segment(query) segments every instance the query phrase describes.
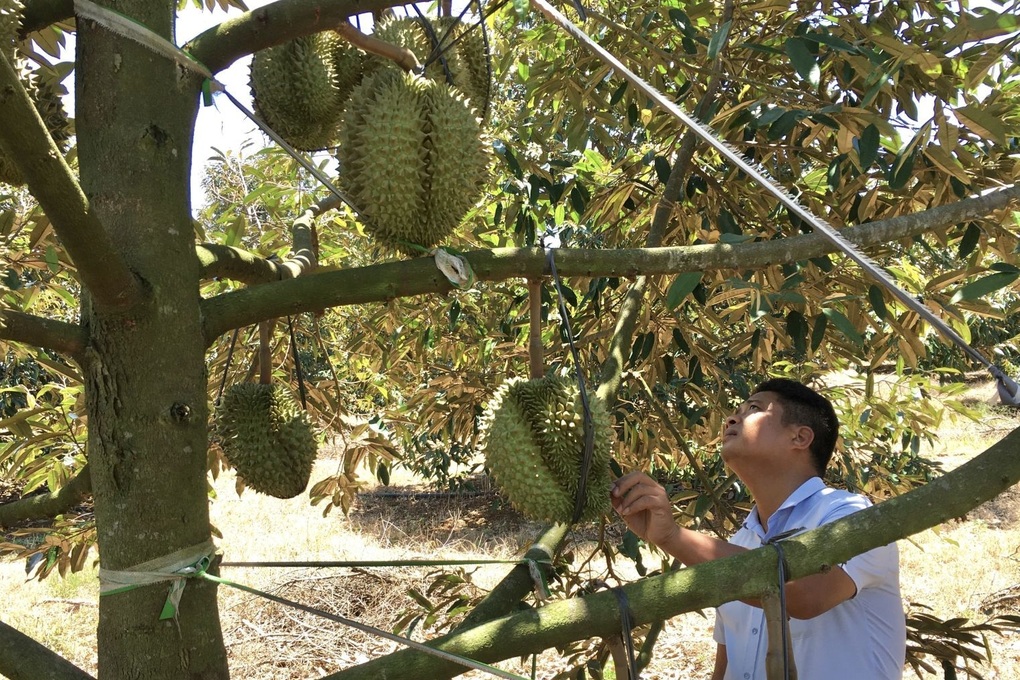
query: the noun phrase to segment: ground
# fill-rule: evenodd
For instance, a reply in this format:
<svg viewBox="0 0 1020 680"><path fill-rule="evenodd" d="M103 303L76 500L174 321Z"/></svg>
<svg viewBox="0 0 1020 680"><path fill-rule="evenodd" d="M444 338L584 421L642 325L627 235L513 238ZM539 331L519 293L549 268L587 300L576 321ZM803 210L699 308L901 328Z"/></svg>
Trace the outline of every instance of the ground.
<svg viewBox="0 0 1020 680"><path fill-rule="evenodd" d="M283 502L248 491L238 498L230 473L216 479L212 515L225 561L403 560L416 559L516 559L539 532L540 526L522 519L490 489L462 496L421 493L421 487L402 484L372 489L360 496L348 518L336 511L326 517L303 496ZM965 617L979 624L998 614L1020 614L1020 491L1015 487L967 516L900 542L904 602L924 604L939 618ZM221 589L222 618L233 677L248 680L277 680L317 677L392 651L395 644L227 587ZM435 583L434 567L407 566L357 569L223 567L226 578L389 631L404 613L421 612L407 592L426 593ZM0 591L6 604L1 619L56 649L93 674L97 669L94 649L98 586L93 567L63 579L53 576L42 582L25 580L24 562L5 558L0 561ZM645 680L682 680L708 677L713 653L711 612L685 614L667 623L651 666L640 676ZM947 423L931 455L952 470L1020 424L1018 414L989 408L979 423ZM1020 634L991 635L992 662L973 667L987 680L1020 678ZM512 565L463 566L481 589L493 586ZM561 655L549 651L537 660L538 677L551 678L566 665ZM584 560L592 552L591 529L572 543L575 560ZM531 663L515 659L500 666L528 677ZM316 477L334 471L336 460L319 460ZM0 497L13 492L0 481ZM422 638L421 623L414 626L414 637ZM467 677L490 677L474 670ZM916 677L908 667L903 678ZM988 399L980 389L976 400ZM620 533L618 524L607 529Z"/></svg>

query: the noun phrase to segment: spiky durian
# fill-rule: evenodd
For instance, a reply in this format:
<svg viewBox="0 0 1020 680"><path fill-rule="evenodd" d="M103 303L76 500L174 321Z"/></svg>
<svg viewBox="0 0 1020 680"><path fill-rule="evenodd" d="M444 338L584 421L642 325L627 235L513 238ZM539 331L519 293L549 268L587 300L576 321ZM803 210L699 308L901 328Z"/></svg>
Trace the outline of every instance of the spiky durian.
<svg viewBox="0 0 1020 680"><path fill-rule="evenodd" d="M24 8L20 0L0 0L0 52L13 64L15 59L16 45L21 24L22 13Z"/></svg>
<svg viewBox="0 0 1020 680"><path fill-rule="evenodd" d="M315 150L333 145L336 140L338 123L344 102L337 88L331 37L321 33L301 37L255 53L250 67L250 83L255 109L270 127L292 146L302 150Z"/></svg>
<svg viewBox="0 0 1020 680"><path fill-rule="evenodd" d="M496 483L518 511L536 520L570 522L580 482L580 470L584 448L584 416L578 388L571 378L551 375L541 379L528 381L513 378L495 392L481 420L486 463ZM585 504L581 520L594 520L609 509L610 480L609 471L611 429L604 403L594 395L588 395L594 435L594 449L587 480Z"/></svg>
<svg viewBox="0 0 1020 680"><path fill-rule="evenodd" d="M479 114L487 109L486 103L489 95L489 72L484 44L477 29L460 40L456 40L468 27L454 18L442 18L434 22L421 18L402 17L386 19L375 29L373 36L388 43L409 49L421 64L427 64L423 76L429 79L444 82L460 91ZM391 62L381 57L373 56L367 60L366 67L367 73L387 67ZM437 51L441 56L432 58Z"/></svg>
<svg viewBox="0 0 1020 680"><path fill-rule="evenodd" d="M317 452L315 434L306 414L298 405L285 387L280 385L236 384L226 391L217 409L216 429L225 457L246 485L260 492L280 498L290 498L300 494L306 488Z"/></svg>
<svg viewBox="0 0 1020 680"><path fill-rule="evenodd" d="M456 77L455 85L466 95L472 105L483 119L487 118L492 87L492 77L489 53L480 27L472 23L466 23L454 17L442 17L436 22L440 36L445 35L444 44L454 44L454 49L462 66Z"/></svg>
<svg viewBox="0 0 1020 680"><path fill-rule="evenodd" d="M409 254L420 254L415 246L429 248L447 237L478 199L487 174L488 158L480 137L479 122L463 98L446 84L404 73L394 68L382 68L367 76L352 94L345 112L337 156L340 163L340 180L361 213L366 230L381 242Z"/></svg>
<svg viewBox="0 0 1020 680"><path fill-rule="evenodd" d="M15 68L24 87L61 153L66 151L67 141L71 135L70 124L62 103L59 83L56 82L40 69L31 70L25 60L18 60ZM0 148L0 182L15 186L23 185L25 181L21 173L4 151Z"/></svg>
<svg viewBox="0 0 1020 680"><path fill-rule="evenodd" d="M345 105L355 87L360 83L364 75L366 55L334 31L326 31L319 34L320 48L328 59L330 68L332 73L333 83L341 108Z"/></svg>

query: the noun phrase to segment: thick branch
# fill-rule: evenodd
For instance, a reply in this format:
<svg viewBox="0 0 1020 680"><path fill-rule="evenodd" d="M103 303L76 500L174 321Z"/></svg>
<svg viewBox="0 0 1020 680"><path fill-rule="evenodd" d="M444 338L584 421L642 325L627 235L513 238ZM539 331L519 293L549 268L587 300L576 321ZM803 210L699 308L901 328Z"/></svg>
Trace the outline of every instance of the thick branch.
<svg viewBox="0 0 1020 680"><path fill-rule="evenodd" d="M234 280L250 285L294 278L313 270L317 262L313 246L313 228L314 216L313 211L309 210L294 222L292 229L293 246L291 258L283 262L263 258L242 249L216 244L201 244L195 249L201 265L203 279L217 278Z"/></svg>
<svg viewBox="0 0 1020 680"><path fill-rule="evenodd" d="M85 338L81 327L77 325L36 316L12 310L0 310L0 339L22 343L41 348L49 349L77 357L84 347Z"/></svg>
<svg viewBox="0 0 1020 680"><path fill-rule="evenodd" d="M454 286L438 271L432 259L427 257L338 271L325 271L291 280L230 292L202 301L207 343L224 332L270 318L275 318L335 306L387 301L400 297L451 292ZM582 250L558 249L556 267L562 277L627 277L732 268L749 269L813 258L837 250L821 235L809 234L768 241L735 245L719 244L662 248L606 250ZM1020 197L1020 185L922 212L841 230L845 238L865 248L923 233L929 230L986 216ZM548 275L546 258L541 250L505 248L470 252L465 255L479 281L498 281L513 278L537 278Z"/></svg>
<svg viewBox="0 0 1020 680"><path fill-rule="evenodd" d="M91 494L91 478L87 463L75 477L57 491L44 494L28 496L15 501L0 505L0 527L9 527L28 520L52 518L69 510Z"/></svg>
<svg viewBox="0 0 1020 680"><path fill-rule="evenodd" d="M350 16L384 9L402 4L399 0L337 0L333 2L321 0L281 0L228 20L201 34L184 46L186 50L215 74L241 57L300 36L336 28Z"/></svg>
<svg viewBox="0 0 1020 680"><path fill-rule="evenodd" d="M38 642L0 621L0 675L11 680L95 680L90 675Z"/></svg>
<svg viewBox="0 0 1020 680"><path fill-rule="evenodd" d="M0 141L0 145L22 173L34 197L38 200L75 265L83 284L88 288L96 305L117 309L126 308L142 297L140 284L117 253L108 234L92 210L72 171L65 161L6 56L0 55Z"/></svg>
<svg viewBox="0 0 1020 680"><path fill-rule="evenodd" d="M870 549L896 541L963 515L1020 481L1020 428L973 460L924 487L783 542L791 579L824 571ZM489 663L534 653L582 639L615 635L620 622L616 596L608 590L593 595L561 601L537 609L508 616L462 632L455 632L432 642L441 649ZM640 580L624 587L637 626L738 599L756 597L774 587L778 553L769 546L751 552ZM326 677L336 680L354 680L385 677L391 680L418 678L443 679L463 672L463 667L411 650L404 650Z"/></svg>
<svg viewBox="0 0 1020 680"><path fill-rule="evenodd" d="M22 16L20 37L24 38L32 33L55 23L69 19L74 16L73 0L30 0L24 3L25 7Z"/></svg>

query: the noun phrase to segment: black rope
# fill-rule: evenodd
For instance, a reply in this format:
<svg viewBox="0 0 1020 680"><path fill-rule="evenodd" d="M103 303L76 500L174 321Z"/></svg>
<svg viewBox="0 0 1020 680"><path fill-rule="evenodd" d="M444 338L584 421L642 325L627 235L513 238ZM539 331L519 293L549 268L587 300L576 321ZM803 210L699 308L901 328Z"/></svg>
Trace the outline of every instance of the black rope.
<svg viewBox="0 0 1020 680"><path fill-rule="evenodd" d="M633 641L633 619L632 614L626 594L621 587L616 587L612 589L617 599L620 611L621 627L621 634L626 650L628 665L628 680L639 680L639 671L636 658Z"/></svg>
<svg viewBox="0 0 1020 680"><path fill-rule="evenodd" d="M429 21L417 4L413 6L418 16L418 22L427 35L432 45L430 56L422 65L422 71L435 60L431 58L433 54L439 59L444 71L447 84L452 85L456 85L453 78L452 72L445 57L445 53L452 45L448 45L440 50L440 42L430 21Z"/></svg>
<svg viewBox="0 0 1020 680"><path fill-rule="evenodd" d="M223 374L216 398L214 404L218 406L221 402L222 397L227 379L235 347L240 328L235 328L233 333L231 342L223 371Z"/></svg>
<svg viewBox="0 0 1020 680"><path fill-rule="evenodd" d="M455 46L459 42L471 31L478 27L481 33L485 57L486 75L486 91L482 108L482 119L488 118L492 89L493 73L491 61L491 46L485 21L497 11L510 2L510 0L502 0L490 6L487 12L483 6L482 0L475 0L480 18L477 23L473 23L446 44L446 40L457 24L452 24L446 30L443 36L437 40L430 24L419 9L415 6L424 27L433 43L433 50L423 63L422 68L426 68L437 60L442 58L444 53ZM452 75L449 70L444 59L443 63L448 83L453 83ZM467 3L456 19L461 22L471 3Z"/></svg>
<svg viewBox="0 0 1020 680"><path fill-rule="evenodd" d="M790 680L790 667L788 629L787 606L785 588L788 570L781 542L784 539L803 531L803 528L796 528L779 534L765 542L774 547L778 556L778 595L780 602L780 613L781 619L782 641L783 676L784 680Z"/></svg>
<svg viewBox="0 0 1020 680"><path fill-rule="evenodd" d="M569 315L566 308L561 283L555 264L555 247L547 247L547 258L556 290L561 321L568 343L574 365L583 412L583 426L584 444L572 522L576 523L582 516L587 496L587 481L591 467L594 450L594 427L579 355L570 324ZM546 233L549 238L553 237L553 233Z"/></svg>
<svg viewBox="0 0 1020 680"><path fill-rule="evenodd" d="M303 373L299 356L293 324L291 315L287 319L291 346L295 368L295 374L298 384L301 403L304 410L307 410L307 399Z"/></svg>

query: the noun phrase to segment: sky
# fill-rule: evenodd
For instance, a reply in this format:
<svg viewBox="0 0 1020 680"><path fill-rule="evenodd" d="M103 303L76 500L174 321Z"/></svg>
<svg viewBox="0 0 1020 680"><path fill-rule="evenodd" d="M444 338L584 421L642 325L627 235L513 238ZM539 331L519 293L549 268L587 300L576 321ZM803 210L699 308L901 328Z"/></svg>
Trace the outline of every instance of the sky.
<svg viewBox="0 0 1020 680"><path fill-rule="evenodd" d="M192 170L192 211L196 211L204 204L205 196L200 186L208 160L214 155L214 148L224 152L231 151L238 152L246 140L255 140L260 149L264 137L254 124L223 95L216 95L212 106L201 106L197 115L193 147ZM240 14L240 10L232 8L229 13L218 10L211 12L190 7L180 13L177 24L177 43L182 45L201 33L228 18ZM216 77L232 95L251 109L251 96L248 81L248 71L251 58L247 57L234 63L227 69L218 73ZM251 10L267 4L269 0L249 0L247 4Z"/></svg>

